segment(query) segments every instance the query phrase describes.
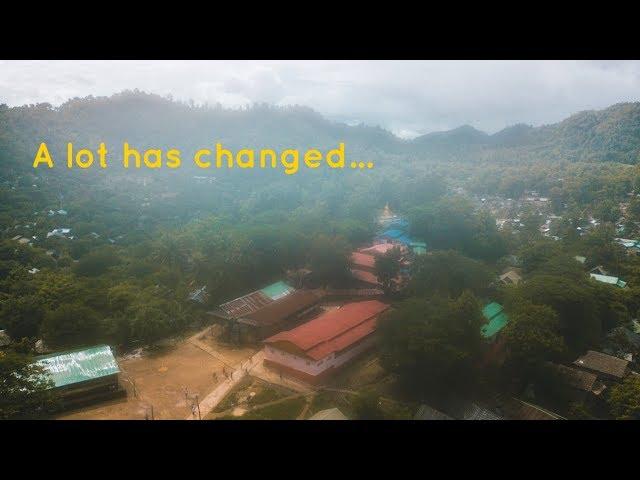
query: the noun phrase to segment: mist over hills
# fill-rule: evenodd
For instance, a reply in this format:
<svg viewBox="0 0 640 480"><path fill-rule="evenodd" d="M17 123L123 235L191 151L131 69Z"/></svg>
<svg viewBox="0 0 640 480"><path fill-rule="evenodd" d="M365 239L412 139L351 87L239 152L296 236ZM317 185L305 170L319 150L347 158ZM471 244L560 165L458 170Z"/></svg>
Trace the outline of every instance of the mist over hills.
<svg viewBox="0 0 640 480"><path fill-rule="evenodd" d="M640 103L621 103L599 111L586 111L575 114L559 123L537 127L521 124L508 127L492 135L487 134L467 125L447 131L429 133L410 140L403 140L383 128L363 125L351 126L329 120L310 108L300 106L280 107L262 104L240 109L226 109L219 106L198 106L139 91L127 91L108 97L75 98L58 107L42 104L14 107L0 106L0 161L5 168L31 167L30 163L40 142L47 142L54 152L62 153L68 140L94 148L103 141L112 146L126 141L137 148L180 148L189 154L198 148L212 147L216 141L232 149L247 148L300 148L334 148L340 142L345 142L349 153L361 156L392 155L404 156L417 161L555 161L616 162L635 164L640 160Z"/></svg>

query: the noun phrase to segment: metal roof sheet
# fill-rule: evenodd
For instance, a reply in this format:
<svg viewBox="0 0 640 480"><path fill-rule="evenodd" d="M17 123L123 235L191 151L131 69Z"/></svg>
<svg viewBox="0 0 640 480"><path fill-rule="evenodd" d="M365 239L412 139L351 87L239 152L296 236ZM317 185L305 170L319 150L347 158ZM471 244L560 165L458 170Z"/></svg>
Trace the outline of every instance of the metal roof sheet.
<svg viewBox="0 0 640 480"><path fill-rule="evenodd" d="M85 349L58 353L37 358L35 363L43 367L54 382L55 387L60 387L72 384L95 379L119 373L119 367L110 347L106 345L101 345Z"/></svg>
<svg viewBox="0 0 640 480"><path fill-rule="evenodd" d="M318 360L330 354L342 350L373 332L376 326L376 317L390 306L376 300L369 301L349 303L338 309L326 313L293 329L281 332L265 340L265 344L275 344L282 342L291 344L311 358Z"/></svg>
<svg viewBox="0 0 640 480"><path fill-rule="evenodd" d="M619 287L623 288L626 286L626 282L622 280L617 277L610 276L591 273L590 276L595 280L600 282L618 286Z"/></svg>
<svg viewBox="0 0 640 480"><path fill-rule="evenodd" d="M296 290L290 286L283 281L279 281L268 286L260 290L262 293L273 300L276 300L285 297Z"/></svg>
<svg viewBox="0 0 640 480"><path fill-rule="evenodd" d="M351 255L351 261L354 265L362 267L371 268L375 268L375 257L369 254L357 252L353 252Z"/></svg>
<svg viewBox="0 0 640 480"><path fill-rule="evenodd" d="M504 328L507 324L509 320L507 316L504 312L500 312L500 313L491 319L488 324L484 325L481 329L481 333L483 337L488 338L492 337Z"/></svg>
<svg viewBox="0 0 640 480"><path fill-rule="evenodd" d="M503 309L502 305L496 302L492 302L488 304L482 309L482 312L484 316L487 320L490 320L502 311Z"/></svg>

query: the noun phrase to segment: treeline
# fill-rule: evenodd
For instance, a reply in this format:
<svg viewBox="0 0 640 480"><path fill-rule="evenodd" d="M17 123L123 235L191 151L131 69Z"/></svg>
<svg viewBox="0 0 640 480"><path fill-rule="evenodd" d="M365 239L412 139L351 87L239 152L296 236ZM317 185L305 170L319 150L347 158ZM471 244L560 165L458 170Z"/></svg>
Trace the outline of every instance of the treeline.
<svg viewBox="0 0 640 480"><path fill-rule="evenodd" d="M640 103L617 104L601 111L580 112L559 123L535 128L524 125L511 126L491 136L467 126L444 132L431 133L410 141L400 139L382 128L362 125L353 126L329 121L313 110L300 106L279 107L263 104L228 110L218 105L197 105L134 90L122 92L109 97L74 98L57 107L45 103L11 108L0 104L0 160L5 170L24 171L27 164L21 157L33 158L40 142L46 142L56 155L63 154L68 141L94 148L101 142L120 147L125 140L135 148L178 148L191 155L195 150L219 141L233 149L333 148L342 141L353 156L387 156L432 161L514 163L543 161L549 163L564 161L572 162L637 164L640 157Z"/></svg>

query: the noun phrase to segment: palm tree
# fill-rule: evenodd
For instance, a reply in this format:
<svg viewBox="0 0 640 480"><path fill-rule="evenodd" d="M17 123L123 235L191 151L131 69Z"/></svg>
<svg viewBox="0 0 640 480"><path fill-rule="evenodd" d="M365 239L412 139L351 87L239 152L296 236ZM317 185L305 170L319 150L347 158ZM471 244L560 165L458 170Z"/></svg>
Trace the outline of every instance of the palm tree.
<svg viewBox="0 0 640 480"><path fill-rule="evenodd" d="M182 239L171 234L165 233L154 243L152 257L162 265L164 265L184 271L188 261L188 256Z"/></svg>

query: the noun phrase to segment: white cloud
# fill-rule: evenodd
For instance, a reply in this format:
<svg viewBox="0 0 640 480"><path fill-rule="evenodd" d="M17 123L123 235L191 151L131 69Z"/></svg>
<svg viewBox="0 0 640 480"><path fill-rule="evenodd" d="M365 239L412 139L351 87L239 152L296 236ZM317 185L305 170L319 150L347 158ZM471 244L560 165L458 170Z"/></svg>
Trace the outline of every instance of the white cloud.
<svg viewBox="0 0 640 480"><path fill-rule="evenodd" d="M57 105L73 97L106 95L134 88L163 95L172 94L174 98L233 107L259 102L307 105L334 120L380 125L404 137L470 124L491 133L514 123L542 124L556 122L580 110L603 108L620 101L640 101L640 61L293 61L1 61L0 66L0 102L12 105L47 102Z"/></svg>

